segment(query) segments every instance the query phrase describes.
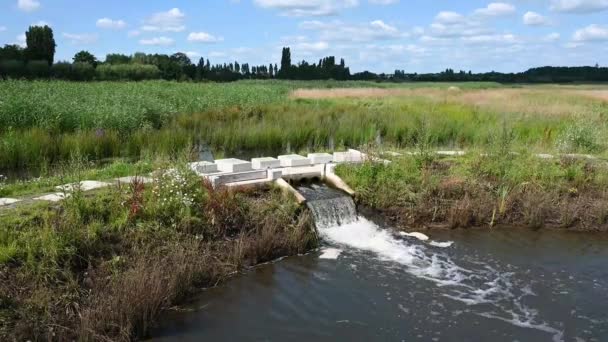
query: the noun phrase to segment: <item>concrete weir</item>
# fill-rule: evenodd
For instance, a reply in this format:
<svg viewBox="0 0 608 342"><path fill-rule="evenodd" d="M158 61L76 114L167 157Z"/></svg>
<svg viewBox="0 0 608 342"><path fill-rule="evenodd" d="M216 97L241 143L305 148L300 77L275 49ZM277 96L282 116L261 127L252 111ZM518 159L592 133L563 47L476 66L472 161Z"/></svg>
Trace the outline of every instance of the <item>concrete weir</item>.
<svg viewBox="0 0 608 342"><path fill-rule="evenodd" d="M359 163L365 161L368 156L356 150L349 150L344 152L326 153L312 153L305 156L294 154L278 156L277 158L271 157L254 158L250 161L231 158L219 160L213 162L198 162L190 164L191 169L201 176L209 180L214 187L225 186L229 187L248 186L258 186L273 182L287 192L294 195L299 204L306 201L302 195L288 183L309 179L315 179L326 182L332 186L342 190L350 195L354 195L354 191L334 173L336 165L343 163Z"/></svg>

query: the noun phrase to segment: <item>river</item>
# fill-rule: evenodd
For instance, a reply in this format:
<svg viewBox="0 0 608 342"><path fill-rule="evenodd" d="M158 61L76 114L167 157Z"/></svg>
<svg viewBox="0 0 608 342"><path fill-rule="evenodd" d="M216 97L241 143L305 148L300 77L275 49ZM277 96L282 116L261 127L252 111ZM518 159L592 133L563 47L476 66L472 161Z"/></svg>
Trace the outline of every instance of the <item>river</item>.
<svg viewBox="0 0 608 342"><path fill-rule="evenodd" d="M235 277L218 287L205 290L189 304L166 315L154 335L153 341L245 340L250 341L370 341L608 341L608 236L601 234L519 229L467 230L439 230L428 232L431 240L423 241L396 233L392 229L360 217L341 224L320 224L319 231L324 243L321 250L259 266Z"/></svg>

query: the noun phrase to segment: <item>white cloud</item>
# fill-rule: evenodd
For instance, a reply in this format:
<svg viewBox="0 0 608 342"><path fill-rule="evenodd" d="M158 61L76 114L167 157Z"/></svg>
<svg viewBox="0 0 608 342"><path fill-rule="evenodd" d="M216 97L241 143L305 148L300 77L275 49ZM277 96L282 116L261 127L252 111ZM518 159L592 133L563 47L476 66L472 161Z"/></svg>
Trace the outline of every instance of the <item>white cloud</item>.
<svg viewBox="0 0 608 342"><path fill-rule="evenodd" d="M142 39L138 41L141 45L162 46L169 46L174 44L174 40L170 38L162 36L161 37L157 37L149 39Z"/></svg>
<svg viewBox="0 0 608 342"><path fill-rule="evenodd" d="M127 33L127 36L131 38L133 37L137 37L141 35L141 32L138 30L132 30Z"/></svg>
<svg viewBox="0 0 608 342"><path fill-rule="evenodd" d="M608 26L602 26L593 24L581 29L580 29L575 32L572 39L576 42L602 41L608 41Z"/></svg>
<svg viewBox="0 0 608 342"><path fill-rule="evenodd" d="M90 34L86 33L80 34L67 33L63 33L62 36L67 39L70 43L75 44L92 44L98 41L98 36L95 34Z"/></svg>
<svg viewBox="0 0 608 342"><path fill-rule="evenodd" d="M507 3L499 2L494 3L490 3L487 7L478 9L474 11L474 15L488 17L493 17L510 15L516 12L516 8L512 5Z"/></svg>
<svg viewBox="0 0 608 342"><path fill-rule="evenodd" d="M141 30L147 31L162 32L180 32L186 29L184 22L185 18L185 14L178 8L174 8L166 12L159 12L154 14L145 20Z"/></svg>
<svg viewBox="0 0 608 342"><path fill-rule="evenodd" d="M24 32L16 37L16 41L15 44L20 46L24 48L27 46L26 41L26 36Z"/></svg>
<svg viewBox="0 0 608 342"><path fill-rule="evenodd" d="M575 13L587 13L603 11L608 9L608 0L553 0L551 5L551 9L558 12Z"/></svg>
<svg viewBox="0 0 608 342"><path fill-rule="evenodd" d="M205 32L191 32L188 36L187 40L191 42L208 43L215 43L223 41L225 39L222 37L217 37Z"/></svg>
<svg viewBox="0 0 608 342"><path fill-rule="evenodd" d="M184 53L191 59L200 58L202 55L198 52L192 51L188 51Z"/></svg>
<svg viewBox="0 0 608 342"><path fill-rule="evenodd" d="M18 0L17 5L19 9L26 12L30 12L35 11L39 9L41 5L39 1L33 0Z"/></svg>
<svg viewBox="0 0 608 342"><path fill-rule="evenodd" d="M523 19L524 24L530 26L545 26L550 24L550 20L546 17L535 12L529 11L528 12L524 14Z"/></svg>
<svg viewBox="0 0 608 342"><path fill-rule="evenodd" d="M278 10L281 15L290 16L323 16L336 15L339 11L343 9L355 7L359 4L358 0L254 0L255 4L263 8Z"/></svg>
<svg viewBox="0 0 608 342"><path fill-rule="evenodd" d="M395 39L401 38L407 35L401 32L395 27L386 23L381 20L375 20L364 24L350 24L339 21L326 22L316 21L305 21L300 24L300 28L307 30L319 31L320 41L345 41L364 42Z"/></svg>
<svg viewBox="0 0 608 342"><path fill-rule="evenodd" d="M126 27L127 25L125 21L121 20L115 20L108 18L102 18L97 20L96 25L98 27L104 29L122 29Z"/></svg>
<svg viewBox="0 0 608 342"><path fill-rule="evenodd" d="M560 33L554 32L543 37L543 41L548 42L553 42L558 41L561 37Z"/></svg>
<svg viewBox="0 0 608 342"><path fill-rule="evenodd" d="M462 40L467 43L475 44L508 43L515 43L518 41L515 35L511 34L499 34L495 35L482 35L466 37L462 37Z"/></svg>
<svg viewBox="0 0 608 342"><path fill-rule="evenodd" d="M0 26L0 32L6 31L8 29L4 26Z"/></svg>
<svg viewBox="0 0 608 342"><path fill-rule="evenodd" d="M388 5L395 4L400 2L400 0L369 0L369 3L377 5Z"/></svg>
<svg viewBox="0 0 608 342"><path fill-rule="evenodd" d="M446 11L441 11L443 12L439 12L435 18L435 22L443 24L455 24L464 22L467 19L462 14L454 12Z"/></svg>
<svg viewBox="0 0 608 342"><path fill-rule="evenodd" d="M42 21L37 21L39 22L32 23L32 26L43 26L41 27L47 26L51 26L50 23L49 23L45 21L41 20Z"/></svg>

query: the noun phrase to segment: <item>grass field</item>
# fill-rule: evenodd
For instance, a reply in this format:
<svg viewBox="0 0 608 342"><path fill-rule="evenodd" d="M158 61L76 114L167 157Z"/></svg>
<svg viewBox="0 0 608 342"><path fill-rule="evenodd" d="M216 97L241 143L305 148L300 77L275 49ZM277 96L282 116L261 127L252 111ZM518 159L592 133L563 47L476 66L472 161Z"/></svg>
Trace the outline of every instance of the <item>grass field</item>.
<svg viewBox="0 0 608 342"><path fill-rule="evenodd" d="M170 156L205 145L223 155L256 155L294 151L319 150L377 144L387 147L408 148L416 145L424 127L434 146L456 148L484 147L491 144L498 132L506 129L514 135L514 147L545 151L582 152L600 154L606 153L608 111L607 88L601 85L567 86L521 86L507 87L492 83L436 84L426 83L404 84L380 84L368 82L261 82L249 81L226 84L201 84L168 82L112 83L85 83L8 81L0 84L0 170L49 169L76 154L89 160L116 158L139 159L146 156Z"/></svg>

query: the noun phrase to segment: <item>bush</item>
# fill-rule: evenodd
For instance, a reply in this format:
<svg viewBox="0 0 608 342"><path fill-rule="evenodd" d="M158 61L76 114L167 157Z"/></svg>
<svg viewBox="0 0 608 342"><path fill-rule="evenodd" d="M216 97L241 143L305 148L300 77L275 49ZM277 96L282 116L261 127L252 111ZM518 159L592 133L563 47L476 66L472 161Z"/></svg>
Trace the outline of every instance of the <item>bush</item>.
<svg viewBox="0 0 608 342"><path fill-rule="evenodd" d="M29 78L31 79L48 78L50 75L50 68L48 62L45 60L35 60L27 62L27 73Z"/></svg>
<svg viewBox="0 0 608 342"><path fill-rule="evenodd" d="M104 64L97 67L97 78L100 80L104 80L108 81L113 80L130 80L137 81L155 79L160 78L160 70L155 65L129 64L118 64L116 65Z"/></svg>
<svg viewBox="0 0 608 342"><path fill-rule="evenodd" d="M72 73L71 79L75 81L88 81L92 80L95 76L95 68L91 64L85 63L73 63L72 66Z"/></svg>
<svg viewBox="0 0 608 342"><path fill-rule="evenodd" d="M7 60L3 61L0 61L0 76L7 78L17 79L22 78L26 76L26 70L24 62L17 60Z"/></svg>
<svg viewBox="0 0 608 342"><path fill-rule="evenodd" d="M72 68L72 64L68 62L59 62L52 65L51 70L51 75L53 78L66 80L71 79Z"/></svg>

